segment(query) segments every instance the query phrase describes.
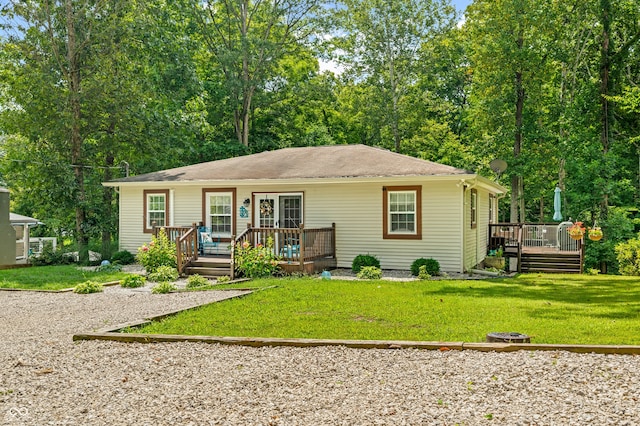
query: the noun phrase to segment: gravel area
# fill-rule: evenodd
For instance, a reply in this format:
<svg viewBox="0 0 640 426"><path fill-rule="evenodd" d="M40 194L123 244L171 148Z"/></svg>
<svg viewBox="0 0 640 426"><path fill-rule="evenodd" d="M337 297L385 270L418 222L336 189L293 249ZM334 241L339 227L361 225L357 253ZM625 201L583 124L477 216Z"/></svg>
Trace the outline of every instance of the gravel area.
<svg viewBox="0 0 640 426"><path fill-rule="evenodd" d="M133 344L99 341L71 342L72 335L219 298L220 292L182 293L160 295L109 288L103 294L81 295L70 293L50 294L0 291L0 424L15 425L240 425L547 425L640 425L640 357L553 352L486 353L470 351L362 350L341 347L301 348L255 348L193 343L161 344Z"/></svg>

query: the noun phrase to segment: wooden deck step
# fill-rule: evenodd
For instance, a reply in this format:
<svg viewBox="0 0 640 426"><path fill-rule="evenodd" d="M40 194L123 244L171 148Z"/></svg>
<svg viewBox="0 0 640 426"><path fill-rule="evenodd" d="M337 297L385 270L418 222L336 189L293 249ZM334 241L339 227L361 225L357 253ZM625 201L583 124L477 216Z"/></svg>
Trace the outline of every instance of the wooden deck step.
<svg viewBox="0 0 640 426"><path fill-rule="evenodd" d="M210 277L212 278L222 276L231 276L231 269L230 259L226 258L204 257L199 258L199 259L192 261L190 265L185 268L185 275L192 275L197 274L206 277Z"/></svg>
<svg viewBox="0 0 640 426"><path fill-rule="evenodd" d="M535 253L523 253L521 259L521 266L520 268L522 272L535 272L558 273L581 273L580 255L573 253L566 254L562 253L549 254Z"/></svg>

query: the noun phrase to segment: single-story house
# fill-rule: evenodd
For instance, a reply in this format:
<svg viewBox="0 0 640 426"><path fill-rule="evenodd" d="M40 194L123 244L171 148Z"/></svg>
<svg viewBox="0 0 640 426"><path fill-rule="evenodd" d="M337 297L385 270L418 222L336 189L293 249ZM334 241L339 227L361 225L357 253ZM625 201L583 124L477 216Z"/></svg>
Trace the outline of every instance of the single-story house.
<svg viewBox="0 0 640 426"><path fill-rule="evenodd" d="M321 228L334 227L335 256L338 267L350 267L354 256L371 253L380 259L382 269L409 269L415 258L436 258L444 271L463 272L482 262L487 252L489 223L496 221L498 199L507 191L502 186L475 173L365 145L336 145L329 146L289 148L198 164L109 181L103 185L118 188L120 249L134 252L150 239L153 226L188 226L201 223L214 230L220 240L228 242L248 228Z"/></svg>

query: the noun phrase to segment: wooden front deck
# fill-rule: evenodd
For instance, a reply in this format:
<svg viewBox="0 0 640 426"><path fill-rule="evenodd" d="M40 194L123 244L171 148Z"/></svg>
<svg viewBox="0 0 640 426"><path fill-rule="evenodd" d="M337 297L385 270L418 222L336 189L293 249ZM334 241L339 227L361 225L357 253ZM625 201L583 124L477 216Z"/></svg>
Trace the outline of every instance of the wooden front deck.
<svg viewBox="0 0 640 426"><path fill-rule="evenodd" d="M265 246L268 240L272 242L272 249L279 262L280 266L285 273L303 273L312 274L337 267L335 244L335 223L331 227L321 228L306 228L302 225L298 228L255 228L250 226L239 235L231 238L229 254L214 255L210 254L205 255L201 254L198 236L198 223L188 227L164 227L165 231L170 239L176 242L176 250L178 271L182 275L193 273L199 273L207 270L213 275L228 275L235 279L235 248L239 244L248 244L253 247L260 245ZM155 236L160 228L154 228Z"/></svg>

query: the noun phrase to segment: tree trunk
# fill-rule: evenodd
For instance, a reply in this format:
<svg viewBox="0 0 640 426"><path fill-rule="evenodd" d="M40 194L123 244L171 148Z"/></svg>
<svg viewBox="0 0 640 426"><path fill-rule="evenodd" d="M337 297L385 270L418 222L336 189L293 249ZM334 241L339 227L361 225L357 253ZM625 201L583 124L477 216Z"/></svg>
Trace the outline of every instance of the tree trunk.
<svg viewBox="0 0 640 426"><path fill-rule="evenodd" d="M103 219L101 237L102 235L102 246L101 251L102 259L110 259L112 254L111 249L112 232L111 234L113 215L114 191L112 187L103 187L103 196L102 215ZM112 179L112 175L110 167L114 166L114 158L113 154L109 153L106 156L105 163L106 167L103 180L108 181Z"/></svg>
<svg viewBox="0 0 640 426"><path fill-rule="evenodd" d="M607 97L610 95L611 89L610 75L611 69L610 35L611 17L611 5L610 0L601 0L601 21L603 30L602 35L600 74L600 93L601 115L601 141L604 165L602 168L602 177L604 181L604 190L603 197L601 201L600 212L601 219L606 219L608 211L608 186L610 179L610 171L608 165L608 155L610 147L610 127L612 118Z"/></svg>
<svg viewBox="0 0 640 426"><path fill-rule="evenodd" d="M516 102L515 121L514 146L513 152L514 158L518 158L521 152L522 146L523 120L523 115L525 92L523 85L523 77L522 72L516 72L515 79ZM513 223L518 223L524 220L523 180L516 170L511 181L511 204L510 221ZM521 37L519 40L519 47L521 47L523 42Z"/></svg>
<svg viewBox="0 0 640 426"><path fill-rule="evenodd" d="M82 150L83 139L81 133L81 79L79 57L77 47L73 6L72 0L65 0L67 39L67 51L69 94L69 99L71 110L71 158L75 181L75 199L76 241L78 246L79 258L79 263L88 263L89 259L88 250L88 237L84 228L86 221L86 197L84 183L84 174Z"/></svg>

